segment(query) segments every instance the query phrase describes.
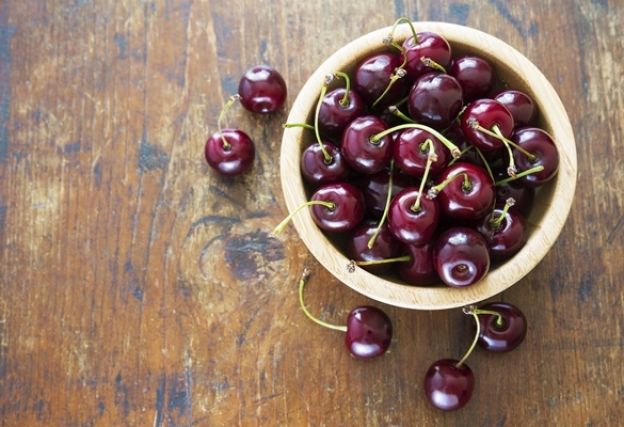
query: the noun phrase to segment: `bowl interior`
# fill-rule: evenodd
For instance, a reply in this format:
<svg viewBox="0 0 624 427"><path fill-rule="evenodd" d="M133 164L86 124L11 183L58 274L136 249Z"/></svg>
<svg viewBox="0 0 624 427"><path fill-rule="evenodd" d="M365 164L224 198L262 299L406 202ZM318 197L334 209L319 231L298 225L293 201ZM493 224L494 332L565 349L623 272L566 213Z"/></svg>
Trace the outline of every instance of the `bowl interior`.
<svg viewBox="0 0 624 427"><path fill-rule="evenodd" d="M397 306L419 309L443 309L465 305L491 297L517 282L541 260L558 236L572 201L576 176L576 153L573 135L566 113L557 95L542 73L519 52L494 37L473 29L452 24L415 22L416 31L435 31L445 36L451 45L453 56L470 53L483 57L491 63L502 86L521 90L529 94L535 101L539 116L534 124L552 134L560 152L560 170L556 178L537 190L534 206L527 220L529 238L524 248L510 260L494 266L483 280L465 289L451 289L442 284L424 287L406 285L398 276L392 273L378 277L360 268L351 274L347 269L348 260L343 254L345 236L324 234L317 228L308 212L295 218L295 226L309 249L321 263L340 280L354 289L374 299ZM340 70L352 73L359 62L374 53L390 50L380 42L390 29L382 29L359 38L335 53L325 61L307 82L294 103L288 121L313 123L316 100L325 75ZM315 141L313 133L294 128L285 130L282 148L281 163L282 183L287 204L290 211L309 198L315 190L301 179L299 161L302 150ZM401 42L411 34L406 25L398 28L395 39ZM332 86L340 86L339 81Z"/></svg>

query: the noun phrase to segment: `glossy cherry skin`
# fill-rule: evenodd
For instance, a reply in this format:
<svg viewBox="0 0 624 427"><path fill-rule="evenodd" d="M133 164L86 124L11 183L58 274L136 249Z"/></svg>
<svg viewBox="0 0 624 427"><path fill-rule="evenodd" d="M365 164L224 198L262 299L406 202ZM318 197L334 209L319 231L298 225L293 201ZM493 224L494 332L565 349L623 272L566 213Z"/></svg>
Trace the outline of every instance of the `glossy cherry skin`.
<svg viewBox="0 0 624 427"><path fill-rule="evenodd" d="M513 181L506 184L502 184L495 187L496 193L496 206L501 207L505 205L507 199L513 198L515 202L513 208L525 216L528 216L532 208L535 196L535 189L531 187L527 187L517 182Z"/></svg>
<svg viewBox="0 0 624 427"><path fill-rule="evenodd" d="M368 249L368 242L375 232L377 228L377 222L373 221L366 221L355 229L347 240L347 253L350 258L355 261L374 261L392 258L399 256L400 247L399 243L385 225L381 229L374 242L372 248ZM381 273L388 270L393 265L389 264L376 264L378 265L362 266L365 270L376 273Z"/></svg>
<svg viewBox="0 0 624 427"><path fill-rule="evenodd" d="M416 122L440 129L446 127L456 118L462 107L463 103L462 89L458 81L450 75L433 72L421 76L412 87L409 94L408 107L410 115Z"/></svg>
<svg viewBox="0 0 624 427"><path fill-rule="evenodd" d="M526 227L525 222L521 215L512 208L505 215L505 217L498 226L493 225L491 221L500 217L503 213L503 209L495 209L492 213L488 215L478 224L477 229L486 239L490 253L491 259L498 261L509 259L519 251L525 244L527 240Z"/></svg>
<svg viewBox="0 0 624 427"><path fill-rule="evenodd" d="M405 173L417 177L422 177L424 174L429 154L429 144L423 145L428 139L432 142L437 159L431 165L429 172L429 177L434 177L439 174L449 161L450 154L444 145L434 136L429 132L419 129L414 128L412 129L407 129L400 133L394 144L393 153L395 164Z"/></svg>
<svg viewBox="0 0 624 427"><path fill-rule="evenodd" d="M254 145L250 137L243 131L236 129L223 129L222 133L216 132L210 136L205 145L205 157L208 164L222 175L232 176L241 174L248 170L253 162L255 151ZM222 135L226 140L230 147L224 145Z"/></svg>
<svg viewBox="0 0 624 427"><path fill-rule="evenodd" d="M438 34L430 32L420 32L416 34L418 39L416 44L412 35L404 41L403 46L406 59L405 69L410 79L413 81L421 75L432 71L432 68L424 64L422 58L428 58L434 61L443 67L447 67L451 59L451 49L449 44L444 37Z"/></svg>
<svg viewBox="0 0 624 427"><path fill-rule="evenodd" d="M373 174L383 170L391 158L393 141L390 135L385 136L377 142L373 143L370 139L377 134L387 129L386 124L376 116L369 115L357 118L345 129L342 139L341 151L346 162L353 170L365 174Z"/></svg>
<svg viewBox="0 0 624 427"><path fill-rule="evenodd" d="M372 56L364 60L357 68L355 72L354 84L354 88L362 97L368 105L372 105L385 90L389 83L394 71L401 66L402 60L400 54L380 53ZM380 109L393 104L403 97L408 88L408 82L406 78L398 78L379 104Z"/></svg>
<svg viewBox="0 0 624 427"><path fill-rule="evenodd" d="M259 113L271 113L276 111L283 106L287 93L285 81L279 72L273 68L265 65L259 65L251 68L245 72L239 83L238 93L240 97L241 104L249 111Z"/></svg>
<svg viewBox="0 0 624 427"><path fill-rule="evenodd" d="M496 95L494 99L504 105L510 112L514 120L515 126L524 126L530 124L535 114L535 105L532 99L526 93L516 90L507 90Z"/></svg>
<svg viewBox="0 0 624 427"><path fill-rule="evenodd" d="M474 375L471 369L465 363L458 367L456 365L459 361L452 359L442 359L433 363L425 374L424 387L425 394L432 405L437 408L446 411L450 411L459 409L466 405L470 399L474 388Z"/></svg>
<svg viewBox="0 0 624 427"><path fill-rule="evenodd" d="M381 310L375 307L369 306L362 306L354 309L349 313L347 320L347 331L345 337L345 344L350 353L355 357L361 359L370 359L381 355L386 352L391 342L393 329L391 321L387 315Z"/></svg>
<svg viewBox="0 0 624 427"><path fill-rule="evenodd" d="M476 220L486 215L493 208L495 194L492 180L484 170L476 165L464 162L457 162L442 172L436 181L440 183L450 177L458 176L447 184L440 192L437 197L441 212L446 217L467 221ZM470 184L469 188L465 188L463 176L456 175L467 175Z"/></svg>
<svg viewBox="0 0 624 427"><path fill-rule="evenodd" d="M311 207L313 220L321 229L331 232L341 232L348 231L356 227L362 221L365 211L364 198L360 190L351 184L343 182L327 184L319 188L312 196L310 200L330 202L335 204L333 209L320 205L314 205Z"/></svg>
<svg viewBox="0 0 624 427"><path fill-rule="evenodd" d="M490 89L493 83L494 73L492 67L485 59L471 55L466 55L453 60L452 64L449 70L449 74L453 76L461 85L463 92L464 101L471 101L485 95Z"/></svg>
<svg viewBox="0 0 624 427"><path fill-rule="evenodd" d="M343 130L356 118L363 115L366 108L364 102L357 92L350 90L348 97L348 102L343 106L341 102L346 91L344 88L338 88L326 94L322 101L319 112L319 129L321 133L330 137L335 138L341 137Z"/></svg>
<svg viewBox="0 0 624 427"><path fill-rule="evenodd" d="M423 195L420 200L420 209L416 212L411 209L418 197L418 189L414 187L405 189L394 198L391 203L388 215L388 226L390 230L396 238L404 243L414 245L422 245L429 242L435 231L439 220L439 208L436 200L432 200Z"/></svg>
<svg viewBox="0 0 624 427"><path fill-rule="evenodd" d="M492 130L493 126L497 125L501 132L506 138L510 138L514 127L514 122L511 114L504 105L497 101L490 99L480 99L469 104L461 117L461 125L462 131L471 143L483 151L487 152L496 150L503 147L503 142L476 129L471 126L471 121L476 120L485 129Z"/></svg>
<svg viewBox="0 0 624 427"><path fill-rule="evenodd" d="M525 338L527 330L527 322L525 317L521 310L511 304L503 302L494 302L478 307L481 309L494 311L500 314L502 318L502 326L497 325L497 316L490 314L479 314L480 330L478 341L479 346L490 352L508 352L513 350L519 346Z"/></svg>
<svg viewBox="0 0 624 427"><path fill-rule="evenodd" d="M490 266L489 252L485 238L474 229L466 227L452 227L439 235L434 246L433 257L434 266L439 276L444 283L452 287L465 287L474 284L486 275Z"/></svg>
<svg viewBox="0 0 624 427"><path fill-rule="evenodd" d="M368 176L361 180L360 187L364 194L368 214L376 218L381 217L383 213L386 204L389 180L389 175L388 171L382 171L376 174ZM414 185L411 179L405 175L396 173L393 176L392 194L390 198L393 198L401 191Z"/></svg>
<svg viewBox="0 0 624 427"><path fill-rule="evenodd" d="M349 174L349 169L345 162L339 149L334 145L324 141L324 147L333 160L327 163L319 144L317 143L312 144L303 151L301 158L301 171L304 178L308 183L317 186L326 183L344 180Z"/></svg>
<svg viewBox="0 0 624 427"><path fill-rule="evenodd" d="M401 278L409 284L418 286L434 284L438 278L435 270L433 266L433 245L427 243L421 246L409 245L404 246L404 252L412 257L410 262L402 262L398 264L398 271Z"/></svg>
<svg viewBox="0 0 624 427"><path fill-rule="evenodd" d="M557 173L559 166L559 155L555 143L548 133L538 128L528 127L515 129L512 140L537 158L533 161L519 151L514 151L514 158L520 172L539 165L544 167L543 171L525 176L521 179L524 185L532 187L537 187L551 180Z"/></svg>

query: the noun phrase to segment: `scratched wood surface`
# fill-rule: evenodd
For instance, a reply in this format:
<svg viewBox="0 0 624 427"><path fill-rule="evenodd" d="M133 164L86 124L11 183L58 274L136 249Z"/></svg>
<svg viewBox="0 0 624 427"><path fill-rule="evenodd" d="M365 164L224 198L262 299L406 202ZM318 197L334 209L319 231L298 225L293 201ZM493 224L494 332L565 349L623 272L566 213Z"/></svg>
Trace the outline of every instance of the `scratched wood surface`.
<svg viewBox="0 0 624 427"><path fill-rule="evenodd" d="M0 424L8 426L271 426L275 425L458 426L615 426L624 417L624 332L622 278L624 274L624 155L623 46L624 6L620 0L556 1L379 1L135 0L0 0ZM478 379L473 399L463 411L447 414L431 410L422 395L422 377L430 362L442 357L459 357L469 343L468 323L460 311L420 312L384 307L395 323L395 339L388 355L364 364L348 357L340 334L311 324L298 310L295 283L305 264L314 270L308 294L310 309L329 320L341 321L353 306L372 302L342 286L316 264L291 228L280 240L269 239L268 232L285 213L278 177L278 149L285 112L262 118L236 110L230 119L255 138L258 153L252 172L238 179L222 179L209 171L202 157L203 143L226 97L236 91L239 75L252 64L268 63L281 70L289 86L289 102L325 56L357 35L385 26L402 14L419 20L441 20L469 25L494 34L522 51L542 69L561 96L575 129L579 155L578 191L570 218L553 250L528 277L499 297L522 306L530 322L528 338L518 351L500 357L477 352L468 360Z"/></svg>

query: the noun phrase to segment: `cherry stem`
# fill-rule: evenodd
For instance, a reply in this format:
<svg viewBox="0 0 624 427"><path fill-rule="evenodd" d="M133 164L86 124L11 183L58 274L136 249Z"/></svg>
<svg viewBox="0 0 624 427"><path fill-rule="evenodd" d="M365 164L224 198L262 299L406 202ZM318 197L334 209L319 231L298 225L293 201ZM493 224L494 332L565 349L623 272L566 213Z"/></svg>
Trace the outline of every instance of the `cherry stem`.
<svg viewBox="0 0 624 427"><path fill-rule="evenodd" d="M499 229L501 225L503 220L505 219L510 208L515 205L515 199L511 197L509 197L506 201L506 202L500 215L496 218L491 218L490 223L491 227L495 230Z"/></svg>
<svg viewBox="0 0 624 427"><path fill-rule="evenodd" d="M383 131L371 137L371 142L376 143L382 138L398 130L414 128L424 130L430 133L444 144L449 150L453 158L458 158L461 154L460 149L453 143L443 135L439 132L432 128L421 124L416 124L408 123L406 124L399 125Z"/></svg>
<svg viewBox="0 0 624 427"><path fill-rule="evenodd" d="M514 142L506 138L502 135L500 135L481 126L476 119L472 119L470 124L473 128L478 130L483 133L495 138L500 139L519 151L532 161L535 161L536 157L535 155L529 152Z"/></svg>
<svg viewBox="0 0 624 427"><path fill-rule="evenodd" d="M400 109L393 105L388 107L388 110L394 115L404 121L410 123L415 124L416 122L412 119L403 113Z"/></svg>
<svg viewBox="0 0 624 427"><path fill-rule="evenodd" d="M462 186L462 190L467 191L472 190L472 184L469 179L468 175L465 173L459 173L449 177L439 184L430 188L427 196L431 199L435 198L439 192L443 190L448 184L457 178L463 175L464 179Z"/></svg>
<svg viewBox="0 0 624 427"><path fill-rule="evenodd" d="M389 44L393 42L394 33L396 29L399 24L404 23L408 24L411 30L414 40L414 44L419 43L419 39L416 31L411 20L406 17L399 17L393 25L391 32L384 41Z"/></svg>
<svg viewBox="0 0 624 427"><path fill-rule="evenodd" d="M502 315L496 311L477 308L474 308L473 312L478 315L483 314L487 314L491 315L496 316L496 320L495 323L497 327L501 327L504 325L504 321Z"/></svg>
<svg viewBox="0 0 624 427"><path fill-rule="evenodd" d="M476 307L472 306L471 307L463 309L463 312L468 315L472 315L475 320L476 324L476 332L473 341L471 345L463 356L460 360L455 366L456 368L460 368L462 364L466 361L476 346L480 333L480 323Z"/></svg>
<svg viewBox="0 0 624 427"><path fill-rule="evenodd" d="M284 128L294 128L298 127L303 128L314 131L315 129L315 127L306 123L286 123L281 126Z"/></svg>
<svg viewBox="0 0 624 427"><path fill-rule="evenodd" d="M296 214L301 210L306 207L316 205L320 205L326 207L327 209L334 210L336 207L335 203L319 200L312 200L306 202L302 204L298 207L292 212L281 222L280 222L271 233L275 236L279 235L285 228L288 223L293 217Z"/></svg>
<svg viewBox="0 0 624 427"><path fill-rule="evenodd" d="M383 213L379 223L375 231L369 240L367 245L370 250L373 246L386 220L388 213L392 194L393 184L394 160L391 160L390 165L388 185L388 189L386 199L386 201Z"/></svg>
<svg viewBox="0 0 624 427"><path fill-rule="evenodd" d="M421 57L421 61L424 65L428 67L439 71L443 73L447 72L445 68L441 65L432 59L428 57Z"/></svg>
<svg viewBox="0 0 624 427"><path fill-rule="evenodd" d="M486 159L485 157L479 148L475 146L476 151L478 155L484 164L490 178L491 178L492 182L495 182L495 179L489 164Z"/></svg>
<svg viewBox="0 0 624 427"><path fill-rule="evenodd" d="M217 125L218 129L220 135L225 149L228 150L231 148L231 144L227 141L222 131L222 123L227 113L233 105L241 97L237 94L230 96L224 105L218 117Z"/></svg>
<svg viewBox="0 0 624 427"><path fill-rule="evenodd" d="M412 260L411 256L407 255L399 257L382 259L378 260L362 261L356 261L355 264L359 266L368 266L381 264L385 264L399 262L408 262Z"/></svg>
<svg viewBox="0 0 624 427"><path fill-rule="evenodd" d="M496 124L491 127L494 132L503 143L508 153L509 159L509 165L507 171L508 176L513 177L517 172L513 155L510 145L507 140L502 133L499 127Z"/></svg>
<svg viewBox="0 0 624 427"><path fill-rule="evenodd" d="M319 114L321 105L327 91L327 86L334 76L328 75L324 84L321 89L321 91L318 102L316 107L315 114L314 129L317 141L324 157L325 162L328 164L334 161L332 157L326 149L320 138L318 122Z"/></svg>
<svg viewBox="0 0 624 427"><path fill-rule="evenodd" d="M428 139L421 145L420 149L423 150L427 144L429 148L427 160L424 173L422 177L418 192L418 195L415 202L410 209L414 212L419 212L421 208L420 204L423 192L428 176L432 163L437 160L437 156L435 152L435 148L432 139Z"/></svg>
<svg viewBox="0 0 624 427"><path fill-rule="evenodd" d="M342 78L345 82L345 93L341 100L339 102L342 107L347 107L349 104L350 82L350 80L349 75L341 71L338 71L334 73L337 77Z"/></svg>
<svg viewBox="0 0 624 427"><path fill-rule="evenodd" d="M469 151L474 148L476 148L472 145L469 145L468 147L461 151L460 156L456 158L451 159L451 160L448 164L448 166L452 166L455 162L459 160Z"/></svg>
<svg viewBox="0 0 624 427"><path fill-rule="evenodd" d="M300 279L298 292L299 298L299 303L302 310L307 317L314 322L321 326L334 330L345 332L347 332L347 326L343 326L331 324L323 321L313 316L308 310L305 305L304 300L304 288L307 281L310 275L310 271L306 268L305 268Z"/></svg>
<svg viewBox="0 0 624 427"><path fill-rule="evenodd" d="M544 168L541 164L537 166L532 168L521 172L516 174L515 176L506 178L502 180L498 181L494 183L495 186L499 186L521 178L523 177L531 174L540 172L544 170Z"/></svg>
<svg viewBox="0 0 624 427"><path fill-rule="evenodd" d="M405 104L409 100L409 96L407 96L405 97L395 104L395 108L396 106L397 108Z"/></svg>
<svg viewBox="0 0 624 427"><path fill-rule="evenodd" d="M407 73L404 68L406 61L407 56L403 54L404 58L403 63L397 68L394 71L387 86L380 96L373 102L372 107L375 107L385 96L389 91L396 81L400 78L404 77ZM401 46L400 50L403 52L404 49Z"/></svg>

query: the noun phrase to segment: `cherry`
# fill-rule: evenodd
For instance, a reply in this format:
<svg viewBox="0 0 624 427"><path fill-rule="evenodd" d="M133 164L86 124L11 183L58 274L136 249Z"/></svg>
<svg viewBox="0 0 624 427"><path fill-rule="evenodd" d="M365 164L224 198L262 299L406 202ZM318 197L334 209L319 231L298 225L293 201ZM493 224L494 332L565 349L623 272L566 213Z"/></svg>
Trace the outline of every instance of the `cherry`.
<svg viewBox="0 0 624 427"><path fill-rule="evenodd" d="M476 56L470 55L466 55L453 60L453 62L449 70L449 74L453 76L458 81L462 88L464 101L470 101L485 95L490 89L493 83L494 72L490 64L486 60Z"/></svg>
<svg viewBox="0 0 624 427"><path fill-rule="evenodd" d="M466 287L480 280L489 271L490 259L486 241L483 236L472 228L464 227L452 227L439 235L434 246L433 257L434 266L439 276L444 283L452 287Z"/></svg>
<svg viewBox="0 0 624 427"><path fill-rule="evenodd" d="M323 97L319 114L319 121L320 131L324 134L334 138L341 136L344 129L356 118L363 115L366 107L362 99L358 93L350 89L350 81L348 75L337 71L336 75L344 79L346 83L346 87L333 90Z"/></svg>
<svg viewBox="0 0 624 427"><path fill-rule="evenodd" d="M509 198L506 203L503 209L495 209L492 213L488 215L477 225L477 229L486 239L489 249L491 258L495 260L504 260L510 258L514 255L523 247L527 240L526 229L524 219L515 211L509 208L515 204L515 199Z"/></svg>
<svg viewBox="0 0 624 427"><path fill-rule="evenodd" d="M239 83L238 93L240 96L241 103L248 111L259 113L271 113L276 111L283 105L286 98L287 92L285 81L278 71L271 67L264 65L259 65L251 68L245 72Z"/></svg>
<svg viewBox="0 0 624 427"><path fill-rule="evenodd" d="M355 89L362 97L367 104L372 105L377 102L382 107L393 104L404 96L408 86L407 80L403 78L396 78L395 71L401 67L402 61L399 54L383 53L378 53L366 59L356 68L354 85ZM383 95L383 102L378 101ZM394 84L389 85L392 79Z"/></svg>
<svg viewBox="0 0 624 427"><path fill-rule="evenodd" d="M512 139L518 146L528 152L528 155L518 150L514 152L514 156L520 168L528 170L537 166L542 166L543 170L538 172L526 175L522 179L523 184L532 187L537 187L552 179L556 175L559 165L559 156L557 148L551 136L540 128L526 127L515 130Z"/></svg>
<svg viewBox="0 0 624 427"><path fill-rule="evenodd" d="M366 262L383 260L398 257L400 249L399 243L384 224L377 233L377 224L373 221L366 221L354 230L347 241L346 247L346 251L349 257L355 261L362 261ZM390 264L384 263L382 264L359 264L368 271L376 273L381 273L388 270ZM371 239L373 244L369 246Z"/></svg>
<svg viewBox="0 0 624 427"><path fill-rule="evenodd" d="M307 182L315 186L326 183L344 180L349 174L349 170L337 146L330 143L324 142L323 144L331 159L327 162L320 144L313 144L307 147L303 152L301 158L301 171L303 176Z"/></svg>
<svg viewBox="0 0 624 427"><path fill-rule="evenodd" d="M422 190L420 191L416 188L407 188L398 194L391 202L388 218L388 224L390 231L394 234L396 238L405 243L415 245L422 245L428 242L435 232L439 218L439 210L437 201L422 197Z"/></svg>
<svg viewBox="0 0 624 427"><path fill-rule="evenodd" d="M496 195L496 203L498 207L502 207L508 198L513 198L515 201L514 209L526 216L530 213L533 203L535 195L535 188L523 186L518 180L504 184L500 184L495 187Z"/></svg>
<svg viewBox="0 0 624 427"><path fill-rule="evenodd" d="M392 155L392 138L388 136L375 140L371 139L374 135L387 129L386 124L376 116L370 116L357 117L346 129L343 134L341 150L344 158L351 168L359 172L366 174L373 174L383 170L388 163Z"/></svg>
<svg viewBox="0 0 624 427"><path fill-rule="evenodd" d="M479 219L488 213L494 204L494 189L492 180L484 170L475 165L464 162L457 162L442 172L438 179L440 183L429 190L430 197L437 197L442 214L448 217L468 221Z"/></svg>
<svg viewBox="0 0 624 427"><path fill-rule="evenodd" d="M433 266L433 246L426 242L423 246L405 245L404 252L407 252L410 258L409 262L400 263L398 267L398 271L401 278L411 285L426 285L435 283L437 276L436 272Z"/></svg>
<svg viewBox="0 0 624 427"><path fill-rule="evenodd" d="M410 175L418 177L422 177L425 171L427 162L430 156L431 151L435 157L435 160L431 162L429 173L434 177L439 174L449 161L449 153L441 142L430 133L424 130L415 128L405 130L400 133L394 145L394 159L398 167L404 172ZM430 150L428 146L430 144L434 145Z"/></svg>
<svg viewBox="0 0 624 427"><path fill-rule="evenodd" d="M433 69L444 71L444 67L447 67L451 59L451 49L449 44L444 37L438 34L430 32L420 32L404 40L402 45L404 58L406 59L405 69L410 79L414 80L420 76L429 72Z"/></svg>
<svg viewBox="0 0 624 427"><path fill-rule="evenodd" d="M468 365L464 364L458 365L459 361L452 359L441 359L431 365L425 375L424 388L425 393L430 403L437 408L446 411L450 411L459 409L466 405L471 398L474 387L474 374Z"/></svg>
<svg viewBox="0 0 624 427"><path fill-rule="evenodd" d="M373 175L365 176L359 185L364 194L368 214L374 217L380 217L383 213L388 191L389 174L386 170ZM393 178L392 187L392 192L391 197L393 197L405 188L413 186L411 179L405 175L395 174Z"/></svg>
<svg viewBox="0 0 624 427"><path fill-rule="evenodd" d="M453 77L449 75L432 72L424 75L419 78L411 89L409 94L408 107L411 117L417 122L437 128L443 128L449 125L458 115L463 105L462 96L462 89L460 83Z"/></svg>
<svg viewBox="0 0 624 427"><path fill-rule="evenodd" d="M318 319L311 314L306 307L304 301L304 290L305 284L309 277L310 273L308 269L305 269L299 282L299 303L302 310L307 317L314 322L324 327L334 330L345 332L345 343L347 348L353 357L360 359L369 359L382 355L388 349L392 339L392 323L388 316L381 310L375 307L367 306L356 307L349 313L346 326L334 325Z"/></svg>
<svg viewBox="0 0 624 427"><path fill-rule="evenodd" d="M510 112L514 120L515 126L524 126L530 124L535 112L535 105L532 99L526 94L517 90L506 90L496 95L494 99L504 105Z"/></svg>
<svg viewBox="0 0 624 427"><path fill-rule="evenodd" d="M461 115L461 127L464 134L471 142L474 145L485 152L493 151L503 147L505 143L495 134L498 132L507 139L511 136L514 126L513 118L511 114L504 105L497 101L490 99L480 99L469 104Z"/></svg>
<svg viewBox="0 0 624 427"><path fill-rule="evenodd" d="M525 317L521 310L512 304L503 302L493 302L484 305L475 310L479 315L479 330L480 328L478 343L484 349L491 352L508 352L513 350L519 346L525 338L527 330L527 322Z"/></svg>

